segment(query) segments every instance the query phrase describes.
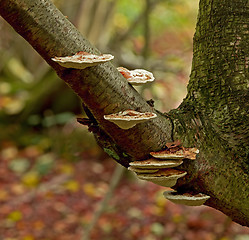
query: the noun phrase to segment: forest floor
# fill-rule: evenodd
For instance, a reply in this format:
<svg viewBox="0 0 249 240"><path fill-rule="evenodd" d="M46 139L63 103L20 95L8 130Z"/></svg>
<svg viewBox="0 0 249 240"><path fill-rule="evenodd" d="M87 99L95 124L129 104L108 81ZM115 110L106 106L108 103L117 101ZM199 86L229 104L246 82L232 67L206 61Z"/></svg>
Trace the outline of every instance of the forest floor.
<svg viewBox="0 0 249 240"><path fill-rule="evenodd" d="M37 146L31 146L20 149L12 142L6 142L1 144L0 159L0 240L7 240L88 240L84 235L108 189L116 165L114 161L95 148L80 155L81 161L69 161L49 152L45 153L41 152ZM162 194L165 188L149 183L137 180L131 172L125 170L104 211L94 226L88 239L97 240L110 240L115 239L130 240L134 239L153 240L199 240L249 240L249 229L233 222L222 213L206 206L194 207L189 207L173 204L165 199Z"/></svg>

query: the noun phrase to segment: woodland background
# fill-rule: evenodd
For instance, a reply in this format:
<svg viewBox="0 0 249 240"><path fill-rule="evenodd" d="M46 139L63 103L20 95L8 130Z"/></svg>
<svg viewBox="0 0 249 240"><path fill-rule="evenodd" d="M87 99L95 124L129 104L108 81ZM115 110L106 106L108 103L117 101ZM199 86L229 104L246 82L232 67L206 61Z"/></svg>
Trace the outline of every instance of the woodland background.
<svg viewBox="0 0 249 240"><path fill-rule="evenodd" d="M153 184L137 180L132 173L120 167L97 146L93 137L84 126L77 123L76 116L83 116L80 100L56 75L53 71L36 52L1 19L0 20L0 168L0 239L9 240L34 240L100 239L107 240L117 239L172 240L191 239L214 240L249 240L249 229L234 223L223 214L206 206L190 207L176 205L164 199L162 192L168 189ZM142 68L152 71L156 78L156 82L136 89L148 100L152 98L155 102L155 107L161 111L167 111L178 106L185 95L191 67L192 43L198 8L198 0L160 0L70 0L55 0L55 4L82 33L86 37L104 53L112 53L115 57L113 64L131 69ZM115 184L116 180L117 186L109 193L110 201L104 204L105 210L97 220L97 213L110 186Z"/></svg>

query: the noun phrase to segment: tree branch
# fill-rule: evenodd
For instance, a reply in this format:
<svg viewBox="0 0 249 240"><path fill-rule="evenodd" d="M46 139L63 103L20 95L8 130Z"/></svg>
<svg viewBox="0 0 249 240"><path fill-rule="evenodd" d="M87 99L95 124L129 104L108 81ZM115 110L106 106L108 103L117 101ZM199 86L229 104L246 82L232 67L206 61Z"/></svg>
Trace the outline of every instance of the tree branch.
<svg viewBox="0 0 249 240"><path fill-rule="evenodd" d="M123 150L133 158L138 159L146 158L151 150L159 150L167 141L171 141L171 122L150 106L145 101L132 86L131 87L111 63L107 63L82 70L70 69L66 69L51 61L51 57L72 55L79 51L83 51L98 54L98 50L92 46L54 5L50 0L9 0L11 1L0 0L1 7L0 13L5 20L22 36L33 46L36 50L55 70L60 78L66 82L78 95L89 109L101 127L117 145L122 146ZM136 126L130 130L123 130L117 127L113 124L103 119L103 115L125 110L130 109L142 111L142 112L149 111L157 112L158 118Z"/></svg>

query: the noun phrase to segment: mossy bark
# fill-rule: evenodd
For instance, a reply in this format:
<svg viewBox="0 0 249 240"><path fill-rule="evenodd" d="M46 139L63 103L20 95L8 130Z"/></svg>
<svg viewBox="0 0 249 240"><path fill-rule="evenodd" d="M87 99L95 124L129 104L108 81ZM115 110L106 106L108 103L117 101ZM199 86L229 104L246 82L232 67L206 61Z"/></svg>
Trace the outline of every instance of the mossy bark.
<svg viewBox="0 0 249 240"><path fill-rule="evenodd" d="M176 189L183 192L188 191L205 193L211 196L207 204L223 212L239 223L249 226L249 158L249 117L248 69L249 11L249 5L243 0L201 0L199 15L194 42L194 54L192 71L188 88L188 95L178 109L173 110L167 115L160 114L143 99L125 80L112 64L108 63L82 70L64 69L50 59L55 56L64 56L73 54L79 51L85 51L93 53L100 53L83 38L77 30L55 7L50 0L0 0L0 14L12 25L14 29L28 41L55 70L60 77L79 95L87 109L88 114L94 123L94 132L103 148L123 165L127 166L128 161L147 158L150 151L160 150L166 142L172 141L172 133L175 140L180 139L185 147L196 147L201 150L196 161L186 160L180 168L185 170L189 173L184 178L179 180ZM120 111L126 109L157 112L159 117L144 124L140 124L129 130L122 130L102 118L104 114Z"/></svg>
<svg viewBox="0 0 249 240"><path fill-rule="evenodd" d="M197 160L182 167L190 173L191 177L181 185L177 185L179 190L203 191L212 197L206 204L213 206L232 217L232 219L245 225L249 225L249 90L249 74L248 70L249 50L249 4L242 0L237 1L229 0L222 1L218 0L201 0L200 4L198 21L194 41L194 50L192 70L188 87L188 95L179 108L171 111L174 122L174 138L182 140L184 144L198 147L201 151Z"/></svg>

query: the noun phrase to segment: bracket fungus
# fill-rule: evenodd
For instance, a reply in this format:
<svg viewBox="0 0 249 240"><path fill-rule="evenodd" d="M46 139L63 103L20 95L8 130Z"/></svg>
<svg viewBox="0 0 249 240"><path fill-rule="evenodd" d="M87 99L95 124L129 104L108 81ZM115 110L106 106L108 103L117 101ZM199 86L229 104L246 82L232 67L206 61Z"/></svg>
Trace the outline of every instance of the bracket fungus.
<svg viewBox="0 0 249 240"><path fill-rule="evenodd" d="M154 81L155 78L154 77L152 73L143 69L141 69L129 70L123 67L118 67L117 70L126 78L129 83L135 86L142 85L146 83Z"/></svg>
<svg viewBox="0 0 249 240"><path fill-rule="evenodd" d="M184 162L180 160L158 160L154 158L150 158L152 159L138 161L130 162L130 166L141 169L156 169L167 168L171 168L176 167L182 164Z"/></svg>
<svg viewBox="0 0 249 240"><path fill-rule="evenodd" d="M108 115L104 115L104 119L105 119L114 123L118 126L123 129L128 129L134 127L136 124L141 123L146 121L157 117L158 116L154 113L150 112L145 112L143 113L132 110L127 110Z"/></svg>
<svg viewBox="0 0 249 240"><path fill-rule="evenodd" d="M210 197L210 196L201 193L194 195L193 195L189 193L180 194L175 191L165 191L163 194L165 198L173 202L173 203L186 205L191 206L199 206L204 204Z"/></svg>
<svg viewBox="0 0 249 240"><path fill-rule="evenodd" d="M154 173L158 171L160 169L152 168L139 168L132 166L130 166L129 165L128 170L132 171L136 173Z"/></svg>
<svg viewBox="0 0 249 240"><path fill-rule="evenodd" d="M62 66L66 68L84 69L88 67L95 66L101 63L104 63L113 59L115 57L114 56L110 54L106 54L98 55L92 54L85 52L81 51L75 54L75 55L63 57L55 57L51 59L56 62Z"/></svg>
<svg viewBox="0 0 249 240"><path fill-rule="evenodd" d="M174 148L171 148L164 150L156 152L152 152L150 153L153 157L161 159L182 159L186 158L188 159L195 160L196 158L196 156L199 152L200 151L196 148L191 148L178 147Z"/></svg>
<svg viewBox="0 0 249 240"><path fill-rule="evenodd" d="M161 169L155 173L143 174L137 173L137 177L142 180L146 180L154 183L161 186L167 187L171 187L175 185L178 179L186 175L187 173L188 172L172 169Z"/></svg>

